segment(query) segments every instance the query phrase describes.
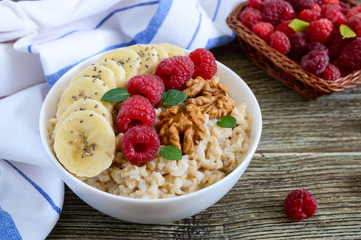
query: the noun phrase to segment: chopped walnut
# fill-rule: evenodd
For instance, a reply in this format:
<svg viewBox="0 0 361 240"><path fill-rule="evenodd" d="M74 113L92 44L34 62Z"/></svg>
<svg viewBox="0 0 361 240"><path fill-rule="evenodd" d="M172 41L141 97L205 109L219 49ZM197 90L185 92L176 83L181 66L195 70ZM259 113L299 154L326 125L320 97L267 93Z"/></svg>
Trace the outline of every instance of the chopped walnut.
<svg viewBox="0 0 361 240"><path fill-rule="evenodd" d="M159 134L160 140L163 145L172 145L176 147L184 153L189 154L193 153L195 145L199 143L199 141L203 139L206 133L206 129L204 125L205 121L202 113L198 106L192 104L186 105L186 112L179 112L179 106L177 105L167 108L159 114L159 120L160 120L156 126ZM183 136L183 139L180 138Z"/></svg>
<svg viewBox="0 0 361 240"><path fill-rule="evenodd" d="M228 114L231 112L235 105L234 101L227 95L228 90L225 85L219 83L218 78L215 77L209 80L205 80L200 77L196 78L187 82L185 91L183 92L187 94L188 98L186 101L186 104L194 104L198 106L203 114L206 113L208 114L210 119L219 118Z"/></svg>

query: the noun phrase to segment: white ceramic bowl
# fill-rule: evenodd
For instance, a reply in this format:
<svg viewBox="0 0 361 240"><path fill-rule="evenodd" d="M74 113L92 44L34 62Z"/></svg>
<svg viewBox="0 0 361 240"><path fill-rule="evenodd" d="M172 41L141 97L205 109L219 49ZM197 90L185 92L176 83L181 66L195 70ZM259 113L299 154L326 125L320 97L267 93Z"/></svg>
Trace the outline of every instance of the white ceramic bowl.
<svg viewBox="0 0 361 240"><path fill-rule="evenodd" d="M262 119L259 105L253 93L243 80L236 74L224 65L217 62L220 81L228 87L230 96L234 99L237 104L246 103L248 112L252 117L250 135L251 145L245 158L241 164L232 172L224 178L210 186L190 194L166 199L156 199L152 200L136 199L118 196L101 191L86 184L75 177L62 167L54 155L49 144L49 135L47 131L48 120L56 115L57 103L62 92L67 86L73 75L85 67L95 62L99 56L95 56L77 65L62 76L51 89L46 97L41 110L40 117L40 133L43 144L48 154L58 173L71 190L85 202L97 210L115 218L131 222L151 224L170 222L182 219L196 214L206 209L211 206L223 197L235 184L240 178L249 164L258 145L260 139L262 128Z"/></svg>

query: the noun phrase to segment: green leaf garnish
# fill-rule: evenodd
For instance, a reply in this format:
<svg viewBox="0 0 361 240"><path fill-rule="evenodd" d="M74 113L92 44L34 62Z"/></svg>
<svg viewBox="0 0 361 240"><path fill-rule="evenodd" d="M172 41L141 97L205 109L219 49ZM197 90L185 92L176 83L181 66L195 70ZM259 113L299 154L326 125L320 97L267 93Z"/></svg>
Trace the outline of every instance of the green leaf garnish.
<svg viewBox="0 0 361 240"><path fill-rule="evenodd" d="M184 92L172 89L163 93L161 98L162 102L165 106L171 106L176 105L184 101L187 97L187 96Z"/></svg>
<svg viewBox="0 0 361 240"><path fill-rule="evenodd" d="M309 25L309 23L296 18L291 21L288 26L294 30L296 32L301 32L305 31L305 30Z"/></svg>
<svg viewBox="0 0 361 240"><path fill-rule="evenodd" d="M232 116L228 115L226 115L222 117L221 120L217 121L217 125L223 128L231 128L235 127L237 123L236 119Z"/></svg>
<svg viewBox="0 0 361 240"><path fill-rule="evenodd" d="M118 102L123 101L130 97L130 95L127 90L126 88L120 88L122 87L118 88L112 89L106 92L101 99L101 101L108 102Z"/></svg>
<svg viewBox="0 0 361 240"><path fill-rule="evenodd" d="M357 36L355 32L349 27L347 25L341 24L339 30L340 28L340 34L342 35L343 39L348 38L353 38Z"/></svg>
<svg viewBox="0 0 361 240"><path fill-rule="evenodd" d="M182 158L182 152L176 147L172 145L168 145L161 149L160 151L160 155L169 160L181 160Z"/></svg>

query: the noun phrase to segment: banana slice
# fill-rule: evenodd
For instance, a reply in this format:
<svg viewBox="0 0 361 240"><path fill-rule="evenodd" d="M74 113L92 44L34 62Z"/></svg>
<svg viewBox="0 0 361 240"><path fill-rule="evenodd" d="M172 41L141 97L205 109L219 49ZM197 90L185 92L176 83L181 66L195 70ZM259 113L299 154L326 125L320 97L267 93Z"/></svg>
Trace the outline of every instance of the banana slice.
<svg viewBox="0 0 361 240"><path fill-rule="evenodd" d="M177 56L185 56L185 54L182 48L178 47L178 46L167 43L159 43L159 45L165 48L165 49L168 53L168 57Z"/></svg>
<svg viewBox="0 0 361 240"><path fill-rule="evenodd" d="M108 68L99 64L93 64L78 72L72 79L70 83L70 84L74 82L76 80L82 77L87 77L100 79L101 80L111 89L115 88L119 86L118 82L113 72Z"/></svg>
<svg viewBox="0 0 361 240"><path fill-rule="evenodd" d="M124 48L118 48L120 49L115 49L108 52L104 54L99 58L97 62L101 63L105 61L105 59L110 60L116 61L117 62L124 68L126 75L126 83L131 78L137 74L141 66L141 59L139 55L134 51L130 49Z"/></svg>
<svg viewBox="0 0 361 240"><path fill-rule="evenodd" d="M158 44L149 44L153 47L154 47L157 52L158 56L158 62L157 64L161 61L166 58L168 58L168 53L164 47Z"/></svg>
<svg viewBox="0 0 361 240"><path fill-rule="evenodd" d="M78 79L72 83L65 89L60 98L57 111L56 116L59 119L61 115L65 112L66 109L76 101L82 98L86 99L89 98L100 101L100 100L105 93L110 90L108 86L102 81L95 78L83 77ZM113 105L110 103L103 103L111 112Z"/></svg>
<svg viewBox="0 0 361 240"><path fill-rule="evenodd" d="M117 86L120 87L125 87L126 85L126 74L124 69L120 63L118 65L118 62L112 60L108 60L106 58L103 62L99 62L99 64L104 66L110 69L114 74L117 80Z"/></svg>
<svg viewBox="0 0 361 240"><path fill-rule="evenodd" d="M102 103L102 102L92 99L86 98L88 99L80 99L76 101L66 109L64 113L58 119L55 127L55 131L56 131L66 118L74 112L88 110L94 111L98 113L107 119L111 126L112 126L113 122L112 114L111 113Z"/></svg>
<svg viewBox="0 0 361 240"><path fill-rule="evenodd" d="M132 50L136 52L141 58L141 66L138 72L138 74L149 73L153 73L157 65L158 59L157 50L156 52L155 48L147 44L138 44L127 47L127 48Z"/></svg>
<svg viewBox="0 0 361 240"><path fill-rule="evenodd" d="M85 177L92 177L97 175L110 166L114 158L115 152L115 134L109 122L101 115L96 112L88 110L74 112L67 117L57 130L54 142L54 150L59 161L68 171L78 176Z"/></svg>

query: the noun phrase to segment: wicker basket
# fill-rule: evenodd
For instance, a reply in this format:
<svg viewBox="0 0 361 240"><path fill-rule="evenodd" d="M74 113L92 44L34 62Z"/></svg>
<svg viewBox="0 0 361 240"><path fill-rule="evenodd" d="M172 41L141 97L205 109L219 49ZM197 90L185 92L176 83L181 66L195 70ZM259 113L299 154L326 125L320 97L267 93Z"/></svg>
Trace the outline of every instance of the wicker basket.
<svg viewBox="0 0 361 240"><path fill-rule="evenodd" d="M336 80L328 81L318 77L306 71L299 65L284 55L272 48L264 41L241 23L238 19L241 12L246 6L246 3L242 3L231 12L226 21L229 26L236 34L239 42L246 56L252 60L256 65L265 70L272 77L279 80L288 87L294 90L302 96L310 100L314 100L321 96L330 94L354 87L361 83L361 70L352 73ZM357 6L358 4L351 0L343 0L353 6Z"/></svg>

